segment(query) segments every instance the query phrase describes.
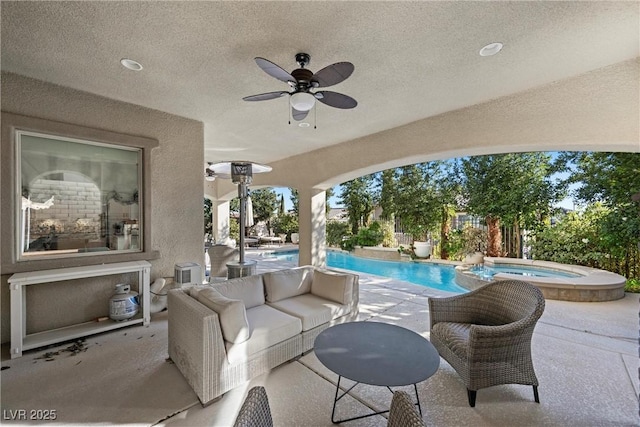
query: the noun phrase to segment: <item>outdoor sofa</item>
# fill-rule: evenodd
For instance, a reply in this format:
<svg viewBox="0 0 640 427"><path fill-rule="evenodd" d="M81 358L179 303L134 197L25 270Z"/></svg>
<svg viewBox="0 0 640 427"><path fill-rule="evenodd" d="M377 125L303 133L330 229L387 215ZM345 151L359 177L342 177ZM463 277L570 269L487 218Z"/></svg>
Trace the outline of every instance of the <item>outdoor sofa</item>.
<svg viewBox="0 0 640 427"><path fill-rule="evenodd" d="M306 266L238 278L214 284L175 289L168 293L168 336L169 356L194 390L203 405L209 403L229 390L287 361L294 359L311 350L318 334L331 325L353 320L358 313L359 289L358 275Z"/></svg>

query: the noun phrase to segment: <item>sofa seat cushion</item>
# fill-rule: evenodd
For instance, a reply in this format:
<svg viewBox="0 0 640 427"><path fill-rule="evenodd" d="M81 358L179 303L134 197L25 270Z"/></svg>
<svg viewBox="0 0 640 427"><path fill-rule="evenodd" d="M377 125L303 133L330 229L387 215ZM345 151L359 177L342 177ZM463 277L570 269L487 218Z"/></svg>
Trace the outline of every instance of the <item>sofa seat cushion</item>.
<svg viewBox="0 0 640 427"><path fill-rule="evenodd" d="M263 278L267 302L276 302L288 298L308 293L311 291L311 285L314 272L312 267L308 266L304 266L286 270L264 273Z"/></svg>
<svg viewBox="0 0 640 427"><path fill-rule="evenodd" d="M216 312L219 317L222 333L225 340L232 343L240 343L246 341L250 335L248 320L246 314L245 306L242 300L230 299L222 295L216 290L211 288L200 290L197 294L197 300L204 305Z"/></svg>
<svg viewBox="0 0 640 427"><path fill-rule="evenodd" d="M473 325L468 323L444 322L439 322L434 325L431 331L431 335L435 335L449 348L457 355L462 358L466 358L468 354L470 330Z"/></svg>
<svg viewBox="0 0 640 427"><path fill-rule="evenodd" d="M353 290L354 276L328 271L315 270L311 290L312 294L341 304L351 304Z"/></svg>
<svg viewBox="0 0 640 427"><path fill-rule="evenodd" d="M265 303L263 279L262 275L254 275L228 280L224 282L213 284L212 287L228 298L235 299L239 299L243 301L247 310Z"/></svg>
<svg viewBox="0 0 640 427"><path fill-rule="evenodd" d="M305 294L294 297L267 304L282 311L298 318L302 321L302 331L307 331L340 317L346 315L350 312L350 307L344 304L340 304L317 296L312 294Z"/></svg>
<svg viewBox="0 0 640 427"><path fill-rule="evenodd" d="M227 358L230 364L234 364L247 360L250 356L297 335L302 333L302 323L300 319L285 313L267 305L261 305L246 310L250 333L249 340L236 344L225 342L227 353Z"/></svg>

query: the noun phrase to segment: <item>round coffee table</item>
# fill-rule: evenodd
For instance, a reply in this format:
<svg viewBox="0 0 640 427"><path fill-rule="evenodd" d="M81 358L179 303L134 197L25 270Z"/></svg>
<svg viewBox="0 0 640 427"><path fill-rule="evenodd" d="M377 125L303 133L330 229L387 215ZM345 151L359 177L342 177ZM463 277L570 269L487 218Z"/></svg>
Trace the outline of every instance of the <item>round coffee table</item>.
<svg viewBox="0 0 640 427"><path fill-rule="evenodd" d="M391 391L391 387L413 385L417 401L418 411L422 414L416 384L432 376L439 369L440 357L436 349L428 340L416 333L405 328L385 323L368 321L346 323L333 326L320 333L314 342L314 352L322 364L339 376L336 388L331 420L334 424L386 413L389 410L341 420L335 420L336 403L360 383L386 387ZM338 397L342 376L357 383Z"/></svg>

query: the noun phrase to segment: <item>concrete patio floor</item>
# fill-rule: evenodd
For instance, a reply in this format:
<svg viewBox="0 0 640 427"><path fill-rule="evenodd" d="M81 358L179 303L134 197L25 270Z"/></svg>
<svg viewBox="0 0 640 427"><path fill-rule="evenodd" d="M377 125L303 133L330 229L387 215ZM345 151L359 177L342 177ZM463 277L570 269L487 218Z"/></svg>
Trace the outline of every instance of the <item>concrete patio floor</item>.
<svg viewBox="0 0 640 427"><path fill-rule="evenodd" d="M533 360L540 383L540 405L534 402L531 386L505 385L479 390L475 409L468 406L465 387L456 372L442 359L438 373L418 385L426 425L443 426L622 426L640 425L638 397L638 327L639 295L627 294L622 300L602 303L586 303L547 301L545 312L536 327L532 342ZM311 351L298 360L284 364L238 388L227 393L218 401L206 407L196 405L158 424L166 426L231 426L248 389L255 385L265 385L268 394L275 426L329 426L337 376L325 368ZM403 326L429 338L428 297L445 297L448 293L400 281L360 273L360 321L378 321ZM341 418L365 414L370 411L388 409L391 395L386 388L359 385L339 403L337 417ZM261 249L248 252L247 259L258 259L258 272L288 268L294 263L263 256ZM344 424L350 426L385 426L387 419L381 415Z"/></svg>

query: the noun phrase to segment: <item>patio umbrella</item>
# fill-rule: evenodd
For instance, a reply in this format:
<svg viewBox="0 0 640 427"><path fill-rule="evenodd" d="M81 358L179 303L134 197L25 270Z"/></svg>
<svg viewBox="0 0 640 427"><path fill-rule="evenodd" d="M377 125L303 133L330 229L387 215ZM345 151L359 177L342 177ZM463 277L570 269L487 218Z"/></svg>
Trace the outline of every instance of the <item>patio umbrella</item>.
<svg viewBox="0 0 640 427"><path fill-rule="evenodd" d="M246 227L250 227L254 225L253 209L251 197L247 195L246 204L245 225Z"/></svg>

